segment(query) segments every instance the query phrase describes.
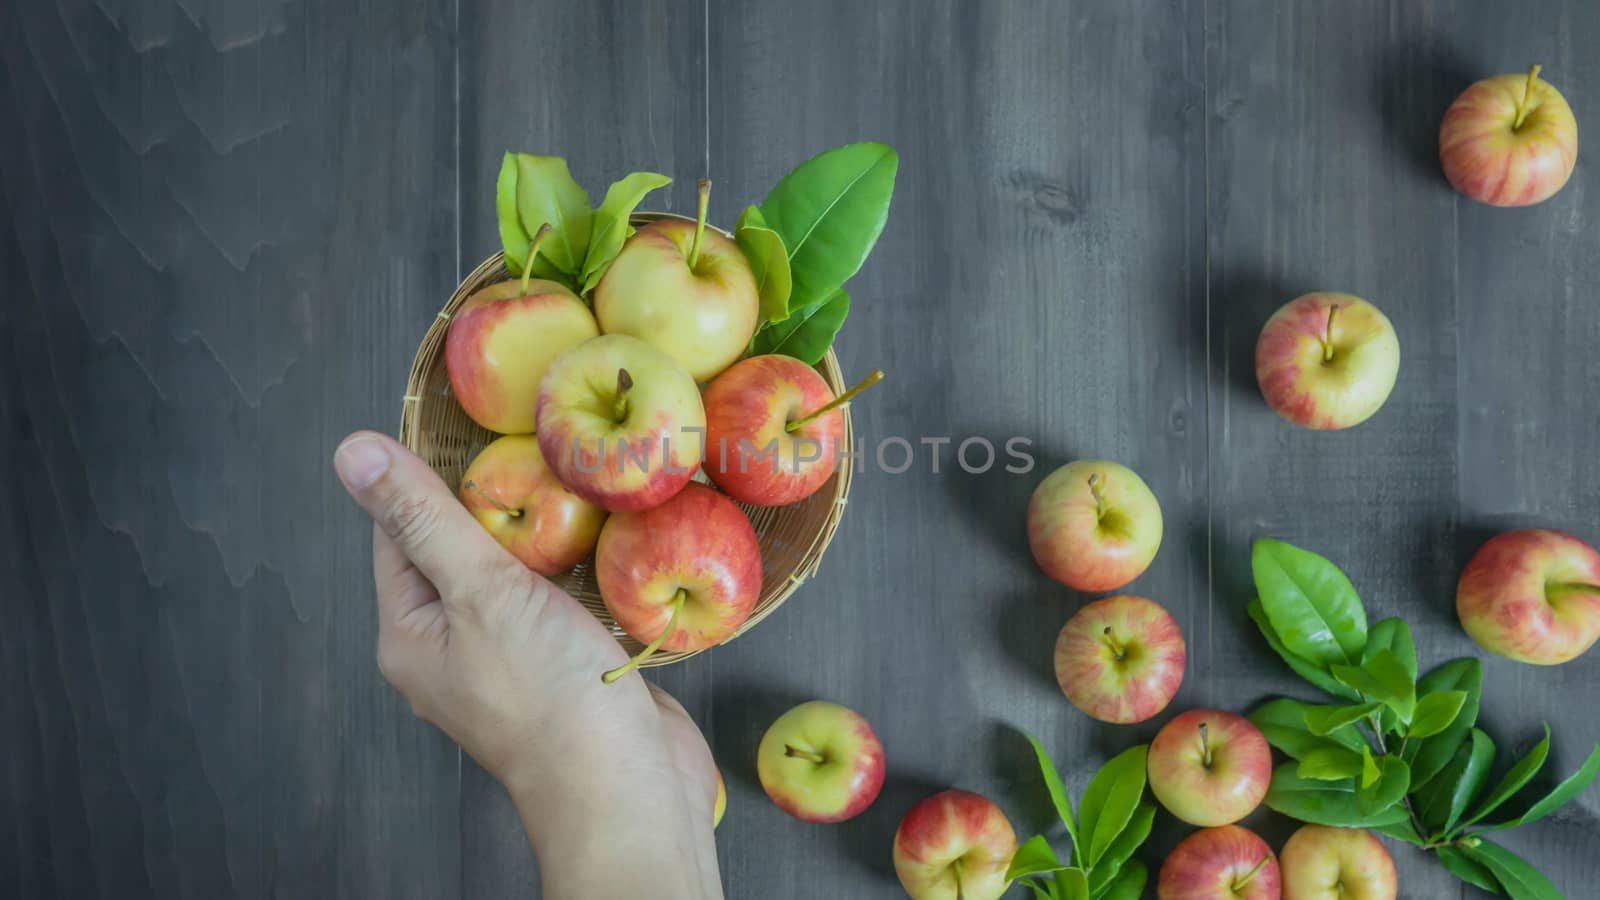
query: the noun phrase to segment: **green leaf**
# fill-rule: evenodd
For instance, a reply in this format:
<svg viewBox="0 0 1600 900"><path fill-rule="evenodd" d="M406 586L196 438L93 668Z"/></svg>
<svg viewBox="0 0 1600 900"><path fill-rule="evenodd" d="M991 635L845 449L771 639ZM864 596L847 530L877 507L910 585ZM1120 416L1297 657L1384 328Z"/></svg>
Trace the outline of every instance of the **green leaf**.
<svg viewBox="0 0 1600 900"><path fill-rule="evenodd" d="M1079 830L1086 846L1080 860L1086 868L1092 869L1126 826L1142 799L1146 783L1147 745L1138 745L1119 754L1103 765L1087 786L1079 804Z"/></svg>
<svg viewBox="0 0 1600 900"><path fill-rule="evenodd" d="M749 205L742 213L736 225L736 241L750 266L757 282L761 325L781 321L788 317L792 284L787 252L780 234L767 227L758 207Z"/></svg>
<svg viewBox="0 0 1600 900"><path fill-rule="evenodd" d="M1054 881L1032 880L1027 880L1020 882L1032 890L1035 900L1055 900Z"/></svg>
<svg viewBox="0 0 1600 900"><path fill-rule="evenodd" d="M1493 763L1494 749L1492 740L1481 730L1475 728L1470 731L1470 740L1461 746L1452 760L1438 776L1416 795L1416 812L1423 824L1441 835L1453 828L1463 812L1481 790Z"/></svg>
<svg viewBox="0 0 1600 900"><path fill-rule="evenodd" d="M1408 819L1403 819L1397 822L1383 825L1371 826L1373 831L1377 831L1393 838L1421 847L1425 842L1417 833Z"/></svg>
<svg viewBox="0 0 1600 900"><path fill-rule="evenodd" d="M821 304L801 310L783 321L757 332L752 343L752 354L778 353L794 357L813 366L823 358L849 311L850 297L842 288Z"/></svg>
<svg viewBox="0 0 1600 900"><path fill-rule="evenodd" d="M1470 818L1461 823L1461 827L1469 826L1481 820L1501 805L1529 781L1542 767L1547 758L1550 745L1550 727L1545 723L1543 738L1526 754L1515 762L1491 791Z"/></svg>
<svg viewBox="0 0 1600 900"><path fill-rule="evenodd" d="M1509 821L1487 826L1476 833L1492 831L1528 824L1548 815L1575 798L1584 791L1600 772L1600 744L1596 746L1577 771L1559 784L1522 814Z"/></svg>
<svg viewBox="0 0 1600 900"><path fill-rule="evenodd" d="M560 273L575 281L581 270L589 244L593 215L588 194L572 179L566 161L558 157L517 154L516 206L525 234L534 235L547 222L552 230L539 249L538 258ZM541 274L541 268L536 262L534 274Z"/></svg>
<svg viewBox="0 0 1600 900"><path fill-rule="evenodd" d="M1446 846L1436 849L1438 860L1444 867L1458 878L1492 894L1500 894L1498 882L1492 872L1484 865L1466 856L1459 848Z"/></svg>
<svg viewBox="0 0 1600 900"><path fill-rule="evenodd" d="M1407 622L1397 617L1390 617L1373 624L1369 630L1367 642L1362 655L1363 665L1380 649L1386 649L1392 652L1404 667L1410 680L1415 682L1418 672L1416 650L1411 630Z"/></svg>
<svg viewBox="0 0 1600 900"><path fill-rule="evenodd" d="M1285 763L1275 770L1264 802L1269 808L1301 821L1337 827L1359 827L1378 828L1391 826L1406 820L1407 814L1401 806L1393 806L1371 814L1363 813L1357 806L1353 784L1302 779L1295 774L1295 763Z"/></svg>
<svg viewBox="0 0 1600 900"><path fill-rule="evenodd" d="M623 246L631 231L629 220L637 206L648 193L671 183L671 177L651 172L633 172L610 185L600 206L594 215L592 231L582 265L580 283L584 294L592 291Z"/></svg>
<svg viewBox="0 0 1600 900"><path fill-rule="evenodd" d="M1368 747L1363 747L1360 758L1358 791L1369 787L1378 781L1382 773Z"/></svg>
<svg viewBox="0 0 1600 900"><path fill-rule="evenodd" d="M1327 735L1342 727L1350 725L1374 713L1382 705L1376 701L1348 706L1331 705L1319 706L1309 706L1305 713L1305 719L1308 730L1315 735Z"/></svg>
<svg viewBox="0 0 1600 900"><path fill-rule="evenodd" d="M1314 749L1300 759L1296 772L1299 778L1317 780L1339 780L1351 778L1361 774L1363 769L1363 757L1342 747Z"/></svg>
<svg viewBox="0 0 1600 900"><path fill-rule="evenodd" d="M1422 697L1418 700L1408 733L1409 738L1418 739L1432 736L1440 733L1450 726L1456 718L1467 699L1467 692L1458 690L1449 690L1436 692Z"/></svg>
<svg viewBox="0 0 1600 900"><path fill-rule="evenodd" d="M1055 874L1054 894L1061 900L1089 900L1089 894L1086 874L1082 869L1074 868L1067 868Z"/></svg>
<svg viewBox="0 0 1600 900"><path fill-rule="evenodd" d="M1311 662L1322 666L1356 663L1368 639L1365 610L1351 582L1337 567L1321 556L1276 540L1261 538L1252 547L1252 569L1257 590L1269 621L1287 649Z"/></svg>
<svg viewBox="0 0 1600 900"><path fill-rule="evenodd" d="M1138 900L1142 895L1148 879L1148 872L1144 864L1138 860L1130 860L1122 866L1113 880L1108 884L1103 893L1096 895L1097 900Z"/></svg>
<svg viewBox="0 0 1600 900"><path fill-rule="evenodd" d="M1072 846L1072 851L1068 857L1069 863L1078 852L1078 833L1069 797L1058 773L1045 748L1032 734L1024 731L1023 735L1030 743L1036 755L1049 796L1065 828Z"/></svg>
<svg viewBox="0 0 1600 900"><path fill-rule="evenodd" d="M1491 872L1512 900L1562 900L1563 895L1546 876L1518 855L1490 841L1481 839L1476 846L1464 845L1460 847L1462 854L1485 867Z"/></svg>
<svg viewBox="0 0 1600 900"><path fill-rule="evenodd" d="M1450 661L1437 667L1421 678L1418 683L1419 697L1448 690L1462 690L1468 694L1458 715L1444 731L1411 745L1406 758L1411 767L1413 793L1428 784L1451 760L1468 735L1477 718L1482 684L1482 667L1476 658L1468 657Z"/></svg>
<svg viewBox="0 0 1600 900"><path fill-rule="evenodd" d="M496 187L496 206L499 230L503 248L506 268L511 275L520 277L522 266L528 254L532 237L523 227L517 209L517 192L518 170L515 156L508 152L504 156Z"/></svg>
<svg viewBox="0 0 1600 900"><path fill-rule="evenodd" d="M1069 867L1060 862L1053 849L1042 835L1037 835L1024 842L1016 851L1009 865L1005 875L1007 881L1028 876L1059 871Z"/></svg>
<svg viewBox="0 0 1600 900"><path fill-rule="evenodd" d="M1328 693L1347 700L1356 701L1360 699L1359 694L1336 680L1328 672L1325 666L1320 666L1295 654L1286 647L1269 621L1259 598L1252 598L1247 606L1247 612L1271 647L1295 673L1308 682Z"/></svg>
<svg viewBox="0 0 1600 900"><path fill-rule="evenodd" d="M1272 746L1294 759L1304 759L1308 754L1320 750L1345 750L1358 754L1366 743L1355 726L1346 726L1332 730L1325 736L1312 735L1306 724L1306 714L1316 706L1292 699L1282 698L1266 702L1248 715L1248 719L1257 727Z"/></svg>
<svg viewBox="0 0 1600 900"><path fill-rule="evenodd" d="M1156 813L1156 806L1148 801L1143 801L1130 819L1128 824L1090 872L1090 891L1092 896L1099 896L1112 882L1128 861L1149 836Z"/></svg>
<svg viewBox="0 0 1600 900"><path fill-rule="evenodd" d="M1384 810L1396 807L1404 797L1409 787L1409 768L1404 761L1393 755L1384 755L1376 760L1378 775L1373 781L1363 783L1356 791L1356 807L1363 815L1375 815Z"/></svg>
<svg viewBox="0 0 1600 900"><path fill-rule="evenodd" d="M787 250L792 279L790 310L807 308L830 298L862 265L880 235L887 218L899 160L893 149L881 143L865 142L834 148L803 162L777 184L759 207L768 227L780 236Z"/></svg>
<svg viewBox="0 0 1600 900"><path fill-rule="evenodd" d="M1330 672L1335 678L1371 699L1379 701L1394 710L1402 722L1409 722L1415 706L1415 677L1407 672L1406 666L1394 652L1387 648L1380 648L1369 655L1359 667L1336 664L1330 666Z"/></svg>

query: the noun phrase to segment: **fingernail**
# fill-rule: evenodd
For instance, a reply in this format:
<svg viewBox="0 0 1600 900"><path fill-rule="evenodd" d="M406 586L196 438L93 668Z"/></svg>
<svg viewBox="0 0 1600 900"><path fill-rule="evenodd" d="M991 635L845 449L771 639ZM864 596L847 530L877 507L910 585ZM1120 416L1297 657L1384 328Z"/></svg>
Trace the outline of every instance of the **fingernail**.
<svg viewBox="0 0 1600 900"><path fill-rule="evenodd" d="M376 482L390 466L390 456L385 446L378 440L370 436L357 436L349 439L336 450L334 461L335 469L341 480L351 492L360 492Z"/></svg>

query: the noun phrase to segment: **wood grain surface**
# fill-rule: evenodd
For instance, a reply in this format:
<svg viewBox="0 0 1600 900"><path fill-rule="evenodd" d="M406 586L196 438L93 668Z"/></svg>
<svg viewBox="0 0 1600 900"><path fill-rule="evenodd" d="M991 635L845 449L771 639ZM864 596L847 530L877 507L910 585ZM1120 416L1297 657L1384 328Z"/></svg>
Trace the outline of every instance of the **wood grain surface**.
<svg viewBox="0 0 1600 900"><path fill-rule="evenodd" d="M12 0L0 12L0 540L0 896L35 897L505 897L537 894L534 860L504 792L390 691L377 672L367 528L327 465L339 437L361 426L393 431L414 345L461 275L496 248L492 181L504 149L562 154L594 196L623 171L652 168L678 180L649 205L690 212L697 177L714 178L713 218L726 223L807 155L855 139L889 141L902 156L895 206L837 348L849 376L882 366L890 379L853 407L864 440L905 437L917 450L909 472L864 472L819 576L776 615L737 642L649 676L681 699L709 738L731 790L718 848L730 898L895 898L889 850L896 821L920 796L953 785L989 794L1029 834L1052 816L1017 727L1045 737L1076 793L1101 761L1156 729L1093 724L1062 699L1049 668L1055 632L1085 598L1049 582L1027 555L1022 510L1044 472L1075 456L1114 457L1141 471L1164 505L1167 538L1154 567L1131 587L1171 608L1190 639L1190 671L1175 705L1246 709L1266 695L1307 692L1270 655L1246 619L1249 541L1269 533L1324 552L1347 570L1373 613L1411 620L1424 666L1475 651L1453 615L1453 582L1470 553L1495 530L1537 522L1600 541L1599 198L1586 157L1563 192L1531 210L1492 210L1456 196L1436 165L1437 122L1452 97L1475 78L1542 62L1585 128L1600 120L1600 14L1588 2L1045 0L652 0L569 3L484 0ZM1405 354L1395 396L1370 423L1335 435L1295 430L1266 409L1253 382L1253 340L1273 308L1312 288L1367 296L1393 318ZM754 749L767 725L790 704L819 696L860 709L885 738L891 775L879 801L857 820L829 828L795 823L766 800L754 776ZM1526 747L1553 724L1552 772L1570 771L1600 736L1600 653L1548 670L1486 656L1485 723L1503 749ZM1600 790L1507 840L1577 899L1600 881ZM966 437L1029 439L1033 472L964 474L955 454ZM1477 897L1420 854L1392 844L1406 899ZM1141 857L1154 868L1186 830L1164 815ZM1247 820L1277 845L1292 826L1264 810Z"/></svg>

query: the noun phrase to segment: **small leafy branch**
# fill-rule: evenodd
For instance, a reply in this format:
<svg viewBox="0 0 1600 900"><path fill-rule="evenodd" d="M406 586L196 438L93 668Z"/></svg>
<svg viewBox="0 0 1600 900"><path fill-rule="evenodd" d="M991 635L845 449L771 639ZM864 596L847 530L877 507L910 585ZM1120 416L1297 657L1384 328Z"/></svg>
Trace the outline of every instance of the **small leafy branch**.
<svg viewBox="0 0 1600 900"><path fill-rule="evenodd" d="M1550 751L1550 733L1510 766L1492 790L1484 791L1496 757L1491 737L1477 727L1483 672L1477 658L1455 658L1419 677L1411 628L1400 618L1386 618L1368 627L1366 611L1350 580L1324 557L1279 541L1262 538L1252 548L1252 569L1258 594L1247 610L1272 648L1299 676L1342 702L1317 706L1286 698L1268 701L1249 716L1272 745L1291 759L1275 770L1265 804L1293 818L1325 825L1369 828L1432 852L1457 877L1492 893L1503 891L1514 900L1561 900L1561 893L1536 867L1488 838L1487 834L1540 820L1579 795L1600 771L1599 745L1576 772L1516 814L1486 822L1540 771Z"/></svg>
<svg viewBox="0 0 1600 900"><path fill-rule="evenodd" d="M1145 799L1147 745L1138 745L1109 760L1092 778L1080 801L1076 818L1061 778L1043 746L1031 735L1025 735L1034 749L1047 790L1071 843L1064 863L1043 835L1033 836L1019 847L1007 871L1007 880L1019 879L1032 890L1035 900L1139 900L1149 875L1143 863L1131 857L1150 833L1155 814L1155 804Z"/></svg>
<svg viewBox="0 0 1600 900"><path fill-rule="evenodd" d="M896 151L882 143L862 142L834 148L803 162L779 182L760 205L747 206L736 221L735 240L755 276L759 300L759 324L750 346L751 353L789 355L815 365L826 353L850 309L850 298L842 287L863 265L886 223L898 166ZM629 219L647 194L672 182L666 175L635 171L609 186L600 207L592 210L589 194L572 177L566 162L559 157L506 153L497 181L496 206L506 266L511 275L520 277L526 267L537 277L558 282L588 299L634 230ZM700 219L704 218L710 182L701 182ZM548 237L536 246L532 237L548 226Z"/></svg>

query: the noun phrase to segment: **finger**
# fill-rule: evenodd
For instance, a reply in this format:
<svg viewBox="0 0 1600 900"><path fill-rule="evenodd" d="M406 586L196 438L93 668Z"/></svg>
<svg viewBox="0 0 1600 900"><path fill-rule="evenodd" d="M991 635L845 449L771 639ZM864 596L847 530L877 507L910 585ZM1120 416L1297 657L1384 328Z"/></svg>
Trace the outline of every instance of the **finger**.
<svg viewBox="0 0 1600 900"><path fill-rule="evenodd" d="M454 608L471 604L483 587L494 584L513 567L521 567L472 517L437 475L426 464L392 439L370 432L357 432L346 439L334 453L335 468L349 493L399 549L436 588L447 606Z"/></svg>
<svg viewBox="0 0 1600 900"><path fill-rule="evenodd" d="M400 627L402 623L415 620L417 613L426 607L441 602L438 592L380 526L373 525L373 563L381 633L403 635L409 631Z"/></svg>

